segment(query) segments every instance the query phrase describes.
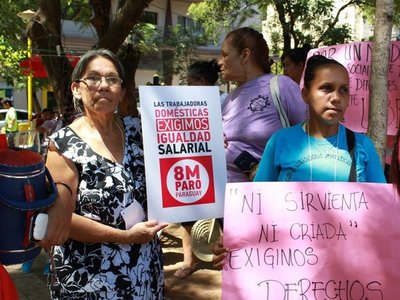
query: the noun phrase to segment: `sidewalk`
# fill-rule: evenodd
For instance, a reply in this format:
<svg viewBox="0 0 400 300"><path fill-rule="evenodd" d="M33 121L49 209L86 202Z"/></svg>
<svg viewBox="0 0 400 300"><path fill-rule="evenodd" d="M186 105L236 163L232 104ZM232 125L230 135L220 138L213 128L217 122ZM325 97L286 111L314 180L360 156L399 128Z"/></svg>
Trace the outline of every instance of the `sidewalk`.
<svg viewBox="0 0 400 300"><path fill-rule="evenodd" d="M16 265L6 266L6 268L13 280L16 286L20 296L20 300L46 300L50 299L49 291L46 284L47 280L46 276L42 274L44 265L47 259L47 255L43 250L40 255L35 259L33 264L31 273L23 273L21 270L21 264Z"/></svg>
<svg viewBox="0 0 400 300"><path fill-rule="evenodd" d="M167 300L219 300L221 297L221 272L214 269L210 263L203 262L198 265L198 270L189 277L185 279L178 279L173 276L174 272L180 267L180 262L183 260L182 247L180 236L180 226L171 223L163 232L161 239L165 256L165 276L168 283L169 287L166 297ZM49 300L50 298L47 286L47 278L42 273L45 262L47 258L47 255L43 250L39 257L36 258L33 264L31 273L23 273L21 270L21 264L17 265L5 266L10 274L19 292L20 300Z"/></svg>

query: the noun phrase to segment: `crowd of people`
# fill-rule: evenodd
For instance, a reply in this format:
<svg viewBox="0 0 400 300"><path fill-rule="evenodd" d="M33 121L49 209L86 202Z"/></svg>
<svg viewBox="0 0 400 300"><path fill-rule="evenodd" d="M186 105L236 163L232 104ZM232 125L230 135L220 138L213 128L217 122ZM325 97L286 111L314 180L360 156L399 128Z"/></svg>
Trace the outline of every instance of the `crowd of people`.
<svg viewBox="0 0 400 300"><path fill-rule="evenodd" d="M43 109L44 122L36 129L49 138L46 165L57 186L58 194L55 205L48 209L49 223L46 237L37 244L50 250L53 260L48 283L52 299L103 299L163 299L165 292L162 249L157 233L168 225L147 220L145 171L140 119L136 117L119 117L115 112L126 91L124 70L119 60L111 51L100 49L90 51L81 57L72 74L71 85L75 109L81 115L69 125L54 131L56 122L52 112ZM221 95L221 104L228 182L244 182L252 180L249 171L254 167L255 174L254 181L348 181L386 183L382 165L372 142L366 135L353 132L342 125L341 121L349 103L349 75L345 67L335 60L318 55L306 59L309 46L286 53L282 56L285 74L276 78L282 112L274 105L272 81L276 76L271 73L268 46L261 33L246 26L229 32L223 41L220 60L195 62L187 71L187 85L217 85L218 79L235 82L237 87L228 94ZM191 223L182 223L183 263L174 276L183 279L195 272L198 260L192 252L190 238ZM399 176L399 130L395 142L390 177L400 193ZM222 267L229 249L224 248L222 236L212 248L214 255L213 262L216 267ZM129 228L125 226L123 211L131 208L145 216ZM281 119L282 114L286 115L290 127L286 128ZM12 125L6 129L11 132L15 129ZM297 161L307 161L298 166ZM300 90L301 78L304 83Z"/></svg>

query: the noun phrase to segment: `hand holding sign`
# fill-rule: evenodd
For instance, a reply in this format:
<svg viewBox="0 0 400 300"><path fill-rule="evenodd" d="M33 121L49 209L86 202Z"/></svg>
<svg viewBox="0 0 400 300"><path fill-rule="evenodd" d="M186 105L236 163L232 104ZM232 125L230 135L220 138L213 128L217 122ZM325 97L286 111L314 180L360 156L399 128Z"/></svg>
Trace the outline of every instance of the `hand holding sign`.
<svg viewBox="0 0 400 300"><path fill-rule="evenodd" d="M224 265L225 261L224 262L225 259L228 255L230 250L229 249L229 248L224 247L223 242L223 236L221 235L217 241L212 247L212 251L214 255L213 254L213 259L212 259L214 267L222 269Z"/></svg>

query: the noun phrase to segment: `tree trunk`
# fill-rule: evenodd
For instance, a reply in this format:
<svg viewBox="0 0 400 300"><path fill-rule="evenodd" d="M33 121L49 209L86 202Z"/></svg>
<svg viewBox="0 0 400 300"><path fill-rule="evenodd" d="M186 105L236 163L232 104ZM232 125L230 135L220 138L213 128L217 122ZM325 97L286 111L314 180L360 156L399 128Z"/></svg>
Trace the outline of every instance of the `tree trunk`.
<svg viewBox="0 0 400 300"><path fill-rule="evenodd" d="M384 164L387 139L388 100L388 87L387 78L389 59L389 53L393 21L394 0L376 0L376 10L371 68L371 72L369 86L369 113L368 134L374 143L380 157L382 164Z"/></svg>
<svg viewBox="0 0 400 300"><path fill-rule="evenodd" d="M93 15L90 20L91 23L96 30L97 35L101 39L106 33L110 23L109 14L111 6L111 1L93 0L89 0L89 3L92 8L93 12Z"/></svg>
<svg viewBox="0 0 400 300"><path fill-rule="evenodd" d="M290 26L288 22L286 22L285 9L284 4L282 0L275 0L274 3L276 10L278 14L278 17L282 27L283 43L284 44L283 51L284 53L288 52L291 48L291 43Z"/></svg>
<svg viewBox="0 0 400 300"><path fill-rule="evenodd" d="M48 79L50 84L53 88L55 96L57 100L59 110L62 111L66 104L66 100L70 94L70 76L72 72L72 68L69 61L63 53L61 37L61 6L60 1L54 0L39 0L39 9L30 23L28 29L28 35L31 39L34 47L41 56L44 65L48 75Z"/></svg>
<svg viewBox="0 0 400 300"><path fill-rule="evenodd" d="M144 10L152 0L127 0L125 2L116 18L111 23L108 29L101 37L97 44L96 48L106 48L116 53L123 43L131 31L133 26L137 24Z"/></svg>
<svg viewBox="0 0 400 300"><path fill-rule="evenodd" d="M131 44L127 44L122 46L119 52L119 57L121 62L124 66L126 75L126 92L124 97L120 103L118 108L120 116L137 116L138 114L137 104L138 94L135 88L135 76L139 61L141 57L141 53Z"/></svg>
<svg viewBox="0 0 400 300"><path fill-rule="evenodd" d="M174 55L173 51L168 49L163 49L162 52L163 72L162 70L163 76L163 80L165 85L172 85L173 77L173 63ZM172 19L171 0L167 0L167 6L165 15L164 34L164 41L166 41L170 38L171 34Z"/></svg>

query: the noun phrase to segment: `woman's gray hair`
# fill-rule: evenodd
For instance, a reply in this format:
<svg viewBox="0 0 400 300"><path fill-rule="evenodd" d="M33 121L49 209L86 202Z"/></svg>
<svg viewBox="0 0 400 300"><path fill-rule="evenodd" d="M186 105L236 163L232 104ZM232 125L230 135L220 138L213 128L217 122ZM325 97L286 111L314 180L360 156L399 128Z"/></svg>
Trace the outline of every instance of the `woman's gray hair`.
<svg viewBox="0 0 400 300"><path fill-rule="evenodd" d="M83 55L78 62L73 71L71 77L71 82L78 82L82 77L86 71L88 64L94 59L98 57L102 57L108 59L113 63L117 70L119 77L123 80L121 85L124 89L126 80L125 76L125 72L123 67L118 57L111 51L107 49L96 49L94 50L90 50ZM82 100L77 98L73 95L73 104L76 111L83 112L83 107Z"/></svg>

